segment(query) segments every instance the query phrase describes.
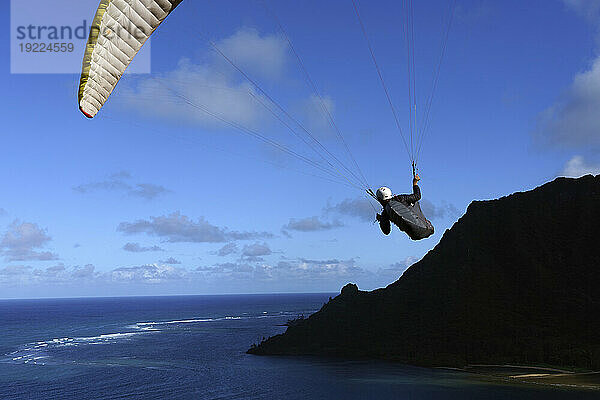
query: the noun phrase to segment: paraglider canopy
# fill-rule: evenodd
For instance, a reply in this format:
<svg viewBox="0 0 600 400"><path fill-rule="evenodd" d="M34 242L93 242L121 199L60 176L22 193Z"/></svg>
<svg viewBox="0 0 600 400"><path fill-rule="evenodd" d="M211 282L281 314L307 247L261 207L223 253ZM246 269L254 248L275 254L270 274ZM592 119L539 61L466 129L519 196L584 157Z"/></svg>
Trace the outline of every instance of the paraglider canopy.
<svg viewBox="0 0 600 400"><path fill-rule="evenodd" d="M88 118L93 118L103 106L113 91L127 68L148 39L165 19L183 0L101 0L100 4L93 21L84 55L78 95L79 110Z"/></svg>

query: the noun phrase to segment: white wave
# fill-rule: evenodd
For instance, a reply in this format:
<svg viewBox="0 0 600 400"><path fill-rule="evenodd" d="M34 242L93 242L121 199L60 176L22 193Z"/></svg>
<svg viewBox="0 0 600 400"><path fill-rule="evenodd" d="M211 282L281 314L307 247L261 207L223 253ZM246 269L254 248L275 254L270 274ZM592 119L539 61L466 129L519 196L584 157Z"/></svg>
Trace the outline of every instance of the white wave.
<svg viewBox="0 0 600 400"><path fill-rule="evenodd" d="M123 338L128 338L137 335L142 334L142 332L124 332L126 333L122 333L102 334L97 336L76 338L73 340L84 341L93 341L97 340L104 341L113 340Z"/></svg>
<svg viewBox="0 0 600 400"><path fill-rule="evenodd" d="M139 322L135 324L138 326L146 326L163 325L180 324L189 323L208 322L213 321L216 319L206 318L204 319L191 319L183 320L163 321L143 322Z"/></svg>
<svg viewBox="0 0 600 400"><path fill-rule="evenodd" d="M238 320L243 319L249 317L233 316L224 316L226 317L210 318L199 318L178 320L164 321L137 322L136 324L128 326L131 328L143 329L147 329L151 328L155 326L167 325L184 324L201 323L206 322L211 322L227 320Z"/></svg>
<svg viewBox="0 0 600 400"><path fill-rule="evenodd" d="M254 314L244 313L240 316L226 316L210 318L199 318L181 319L165 321L156 321L138 322L126 327L130 331L110 333L104 333L96 336L76 337L61 337L40 341L25 344L16 350L5 355L8 357L1 362L27 363L34 364L45 364L39 360L51 358L53 351L63 348L92 345L104 345L113 343L124 340L130 340L136 336L161 331L160 326L164 329L168 326L173 326L176 330L178 325L192 324L199 323L207 323L219 321L231 321L251 319L274 318L300 314L309 315L317 310L313 310L305 312L278 311L272 312L265 311Z"/></svg>
<svg viewBox="0 0 600 400"><path fill-rule="evenodd" d="M156 321L138 322L132 325L129 325L128 328L143 330L152 330L156 326L199 323L222 321L250 319L271 318L286 316L303 314L304 315L310 315L318 310L310 310L303 312L281 311L270 313L267 310L258 315L249 315L249 313L243 313L242 316L229 316L210 318L197 318L176 320L164 321Z"/></svg>
<svg viewBox="0 0 600 400"><path fill-rule="evenodd" d="M38 361L49 358L53 350L68 347L74 347L88 345L102 345L114 343L121 340L127 340L135 336L150 333L148 330L133 332L122 332L103 334L85 337L67 337L55 338L44 341L38 341L24 345L19 349L8 354L11 361L16 363L35 364L46 365Z"/></svg>

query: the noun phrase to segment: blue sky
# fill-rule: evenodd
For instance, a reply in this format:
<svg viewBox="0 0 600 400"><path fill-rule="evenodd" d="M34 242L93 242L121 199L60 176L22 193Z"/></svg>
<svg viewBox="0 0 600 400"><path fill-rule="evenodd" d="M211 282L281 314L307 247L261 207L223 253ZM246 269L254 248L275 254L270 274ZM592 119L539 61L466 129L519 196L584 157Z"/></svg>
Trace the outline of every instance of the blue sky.
<svg viewBox="0 0 600 400"><path fill-rule="evenodd" d="M515 1L459 0L420 163L424 208L437 229L434 237L415 243L396 229L386 238L372 222L375 214L360 191L318 177L320 171L227 127L199 110L174 99L175 92L314 159L315 155L248 95L249 84L210 49L204 37L210 37L295 118L301 121L339 158L345 157L344 149L315 106L315 98L303 80L302 73L273 20L256 1L184 2L157 31L151 42L151 75L126 75L96 119L87 121L77 110L76 91L79 77L75 74L10 74L10 35L6 28L0 42L1 62L0 81L5 93L0 99L2 126L0 155L0 297L32 297L336 291L350 280L366 290L391 284L412 263L430 251L474 199L490 199L537 186L560 175L600 174L600 116L600 59L598 55L600 0ZM287 31L372 188L388 185L397 193L410 191L410 165L349 0L268 2ZM407 131L406 50L403 31L403 1L360 1L361 13L403 127ZM417 94L421 105L431 83L449 0L425 0L415 5ZM9 1L1 3L4 26L10 26Z"/></svg>

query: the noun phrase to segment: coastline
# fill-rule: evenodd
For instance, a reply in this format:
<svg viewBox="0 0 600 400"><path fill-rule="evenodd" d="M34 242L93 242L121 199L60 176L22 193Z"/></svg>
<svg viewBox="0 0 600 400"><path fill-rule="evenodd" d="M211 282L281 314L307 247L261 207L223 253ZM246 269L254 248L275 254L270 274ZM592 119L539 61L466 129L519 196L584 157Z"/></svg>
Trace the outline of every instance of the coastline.
<svg viewBox="0 0 600 400"><path fill-rule="evenodd" d="M479 379L491 380L511 384L520 384L550 386L567 389L590 390L600 390L600 371L588 371L574 370L566 368L515 365L492 365L478 364L476 365L469 365L463 368L455 368L439 367L437 368L465 372L471 374Z"/></svg>

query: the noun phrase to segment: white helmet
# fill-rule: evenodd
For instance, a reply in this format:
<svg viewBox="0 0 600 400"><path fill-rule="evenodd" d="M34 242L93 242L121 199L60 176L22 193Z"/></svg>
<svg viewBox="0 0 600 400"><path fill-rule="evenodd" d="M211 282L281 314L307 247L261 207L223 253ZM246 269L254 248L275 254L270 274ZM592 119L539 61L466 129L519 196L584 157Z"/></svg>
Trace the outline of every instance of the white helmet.
<svg viewBox="0 0 600 400"><path fill-rule="evenodd" d="M376 195L378 200L381 201L385 201L390 199L393 197L392 192L388 187L381 187L377 190Z"/></svg>

